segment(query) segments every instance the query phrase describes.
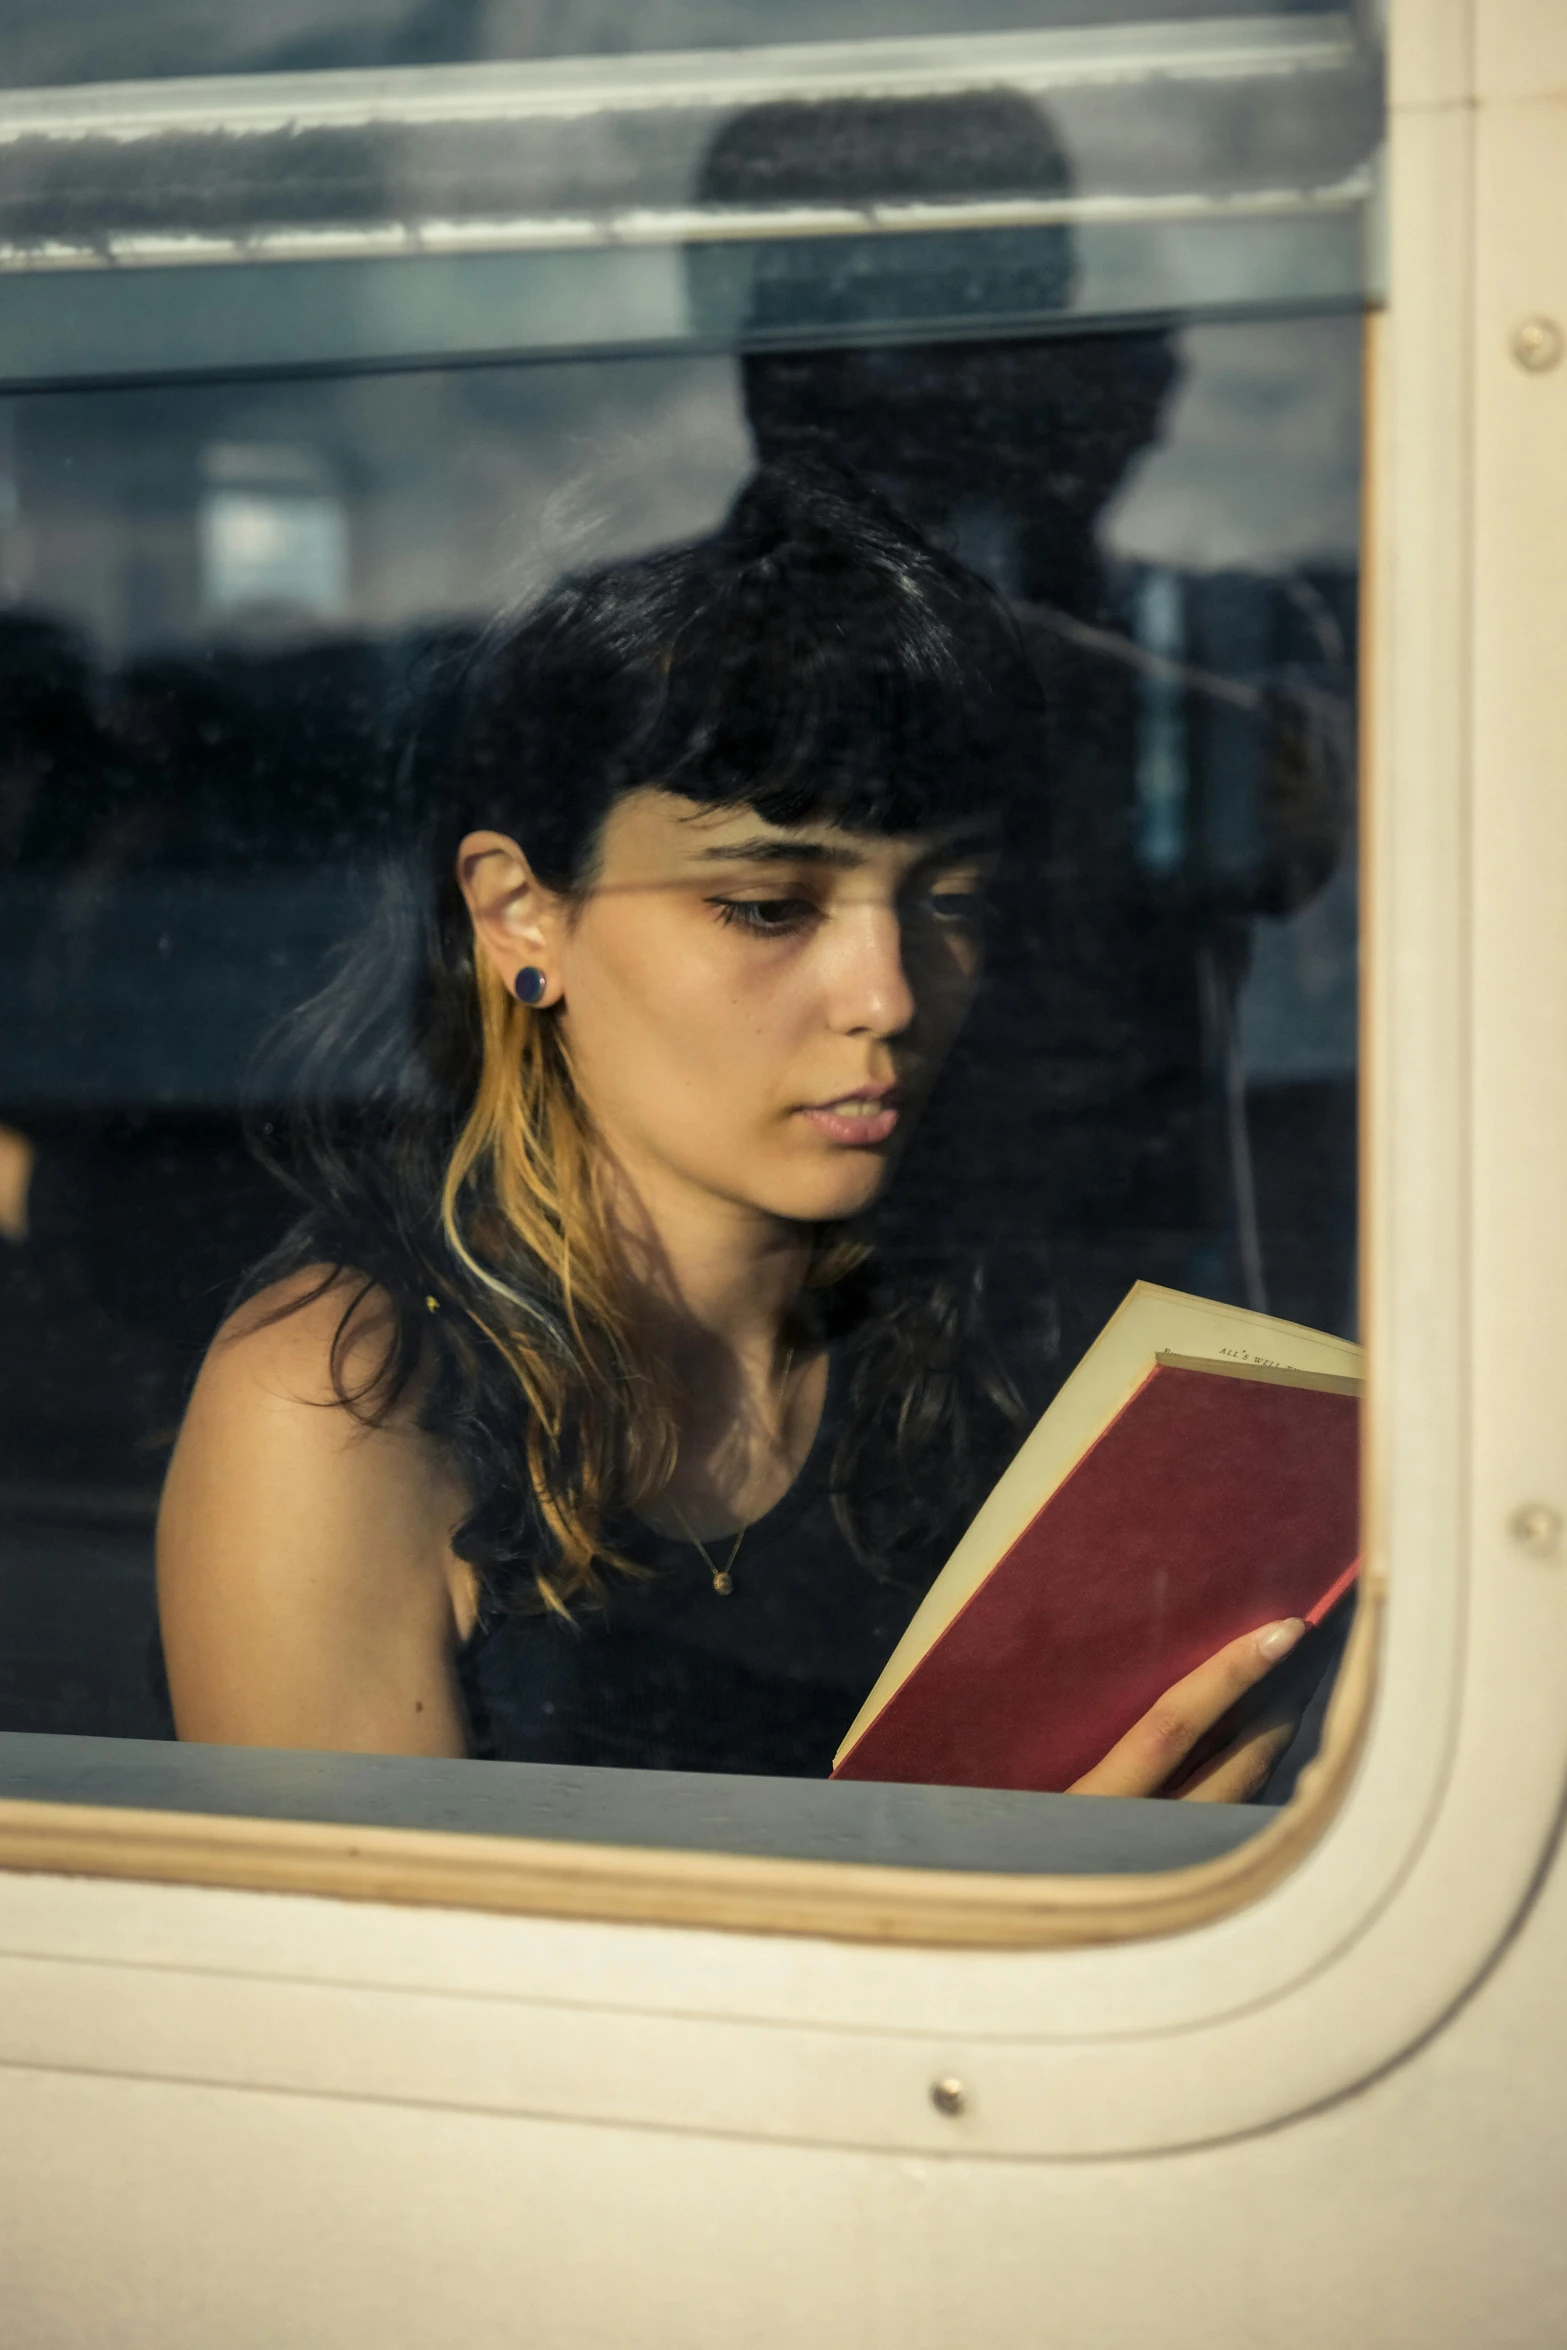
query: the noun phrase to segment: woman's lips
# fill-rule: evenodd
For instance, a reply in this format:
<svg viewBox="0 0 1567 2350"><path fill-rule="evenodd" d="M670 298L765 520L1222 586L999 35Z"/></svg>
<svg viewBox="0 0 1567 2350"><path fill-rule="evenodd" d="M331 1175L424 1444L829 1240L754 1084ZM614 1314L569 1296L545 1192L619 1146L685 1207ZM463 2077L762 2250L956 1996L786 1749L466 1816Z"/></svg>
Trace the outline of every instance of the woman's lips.
<svg viewBox="0 0 1567 2350"><path fill-rule="evenodd" d="M801 1114L825 1137L838 1144L867 1147L885 1143L898 1127L902 1107L899 1095L881 1089L874 1093L844 1096L832 1102L805 1108Z"/></svg>

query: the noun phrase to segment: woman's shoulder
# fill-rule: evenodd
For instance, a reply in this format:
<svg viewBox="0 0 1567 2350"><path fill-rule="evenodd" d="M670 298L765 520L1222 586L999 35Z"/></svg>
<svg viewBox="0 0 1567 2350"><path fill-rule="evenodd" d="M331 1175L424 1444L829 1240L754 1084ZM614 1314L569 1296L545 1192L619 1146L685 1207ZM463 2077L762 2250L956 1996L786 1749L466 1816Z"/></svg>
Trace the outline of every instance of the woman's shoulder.
<svg viewBox="0 0 1567 2350"><path fill-rule="evenodd" d="M259 1289L233 1309L214 1338L194 1384L171 1467L164 1512L193 1486L219 1483L232 1492L249 1482L261 1493L307 1498L329 1518L349 1496L438 1515L448 1525L464 1513L458 1481L442 1446L418 1424L423 1368L416 1360L399 1382L399 1317L392 1297L361 1273L324 1264L305 1266Z"/></svg>
<svg viewBox="0 0 1567 2350"><path fill-rule="evenodd" d="M345 1398L371 1397L397 1335L398 1313L390 1294L368 1276L346 1266L318 1263L301 1266L249 1294L228 1314L210 1345L197 1384L233 1388L256 1385L299 1403L345 1405Z"/></svg>
<svg viewBox="0 0 1567 2350"><path fill-rule="evenodd" d="M462 1752L461 1730L445 1656L472 1621L471 1579L450 1546L467 1506L461 1482L438 1443L421 1429L410 1393L377 1402L376 1373L396 1332L393 1302L365 1279L311 1266L248 1297L220 1328L197 1379L169 1468L157 1534L160 1616L180 1734L228 1742Z"/></svg>

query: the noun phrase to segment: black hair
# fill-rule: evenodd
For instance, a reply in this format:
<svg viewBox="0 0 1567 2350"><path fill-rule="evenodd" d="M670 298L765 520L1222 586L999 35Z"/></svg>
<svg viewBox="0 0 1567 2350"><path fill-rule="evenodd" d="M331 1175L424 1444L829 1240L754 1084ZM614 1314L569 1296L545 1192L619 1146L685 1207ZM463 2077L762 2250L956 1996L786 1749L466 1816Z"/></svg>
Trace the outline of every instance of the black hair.
<svg viewBox="0 0 1567 2350"><path fill-rule="evenodd" d="M781 827L816 819L884 835L941 826L984 805L998 809L1038 780L1031 717L1038 693L1004 607L970 572L920 538L884 501L829 461L802 455L755 474L714 537L603 570L558 588L518 625L495 630L468 678L460 740L442 775L443 813L434 848L442 880L463 831L492 825L521 839L537 874L554 890L580 885L608 809L621 794L649 781L706 805L744 805Z"/></svg>
<svg viewBox="0 0 1567 2350"><path fill-rule="evenodd" d="M1042 788L1038 690L1005 610L989 589L841 470L810 457L758 472L712 537L569 580L430 681L406 760L419 847L390 880L378 924L333 985L293 1023L298 1087L281 1156L305 1211L283 1248L252 1276L249 1293L307 1265L349 1269L391 1303L393 1332L376 1376L339 1399L372 1418L387 1411L418 1375L421 1421L452 1447L473 1503L455 1538L491 1605L562 1605L599 1589L617 1510L646 1492L631 1469L634 1372L608 1318L587 1332L551 1248L525 1245L482 1164L464 1184L460 1230L442 1212L442 1190L479 1098L486 1048L472 928L453 873L457 842L479 827L515 836L551 890L589 889L603 821L621 795L650 783L708 806L746 806L781 826L816 819L882 835L926 830L984 810L999 820ZM840 1516L867 1565L880 1574L921 1571L1015 1438L1022 1403L984 1335L983 1269L973 1248L946 1249L929 1229L900 1244L887 1232L821 1236L840 1273L816 1291L822 1329L851 1354L851 1407L834 1481ZM561 1054L547 1014L522 1032L535 1055Z"/></svg>

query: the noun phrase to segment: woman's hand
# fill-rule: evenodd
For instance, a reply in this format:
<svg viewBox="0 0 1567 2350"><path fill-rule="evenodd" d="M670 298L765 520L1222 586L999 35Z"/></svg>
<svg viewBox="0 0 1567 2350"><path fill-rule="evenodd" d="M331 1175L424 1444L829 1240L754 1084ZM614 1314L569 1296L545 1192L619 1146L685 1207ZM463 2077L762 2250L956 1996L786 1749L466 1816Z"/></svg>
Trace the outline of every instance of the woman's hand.
<svg viewBox="0 0 1567 2350"><path fill-rule="evenodd" d="M1257 1791L1293 1736L1297 1725L1294 1713L1281 1704L1263 1710L1214 1751L1209 1737L1223 1718L1297 1643L1307 1627L1292 1617L1236 1639L1172 1687L1069 1792L1126 1797L1169 1796L1215 1802L1243 1802Z"/></svg>

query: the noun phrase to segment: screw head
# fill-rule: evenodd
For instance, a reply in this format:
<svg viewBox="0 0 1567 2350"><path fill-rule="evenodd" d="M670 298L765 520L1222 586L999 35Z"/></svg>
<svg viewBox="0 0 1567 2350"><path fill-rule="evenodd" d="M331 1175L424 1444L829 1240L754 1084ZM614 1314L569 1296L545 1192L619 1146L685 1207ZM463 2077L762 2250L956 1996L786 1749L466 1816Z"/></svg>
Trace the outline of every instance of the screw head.
<svg viewBox="0 0 1567 2350"><path fill-rule="evenodd" d="M1548 1504L1535 1502L1522 1505L1514 1511L1509 1521L1509 1531L1519 1546L1536 1558L1549 1559L1556 1555L1562 1528L1561 1514Z"/></svg>
<svg viewBox="0 0 1567 2350"><path fill-rule="evenodd" d="M1510 347L1516 363L1528 372L1542 373L1553 369L1562 359L1567 340L1559 323L1546 315L1536 315L1522 321L1513 331Z"/></svg>
<svg viewBox="0 0 1567 2350"><path fill-rule="evenodd" d="M968 2094L965 2084L955 2076L945 2076L935 2081L930 2087L930 2099L937 2111L948 2117L957 2116L965 2110L968 2102Z"/></svg>

